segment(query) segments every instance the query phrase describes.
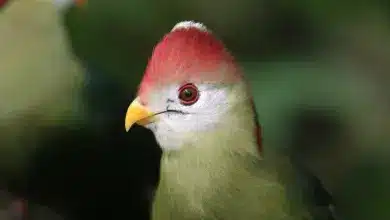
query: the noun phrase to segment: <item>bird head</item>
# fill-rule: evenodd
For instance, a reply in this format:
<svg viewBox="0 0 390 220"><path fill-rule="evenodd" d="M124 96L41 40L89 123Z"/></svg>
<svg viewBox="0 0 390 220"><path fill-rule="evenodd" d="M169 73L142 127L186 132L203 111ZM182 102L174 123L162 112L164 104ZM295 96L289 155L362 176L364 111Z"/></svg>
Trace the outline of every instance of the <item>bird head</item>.
<svg viewBox="0 0 390 220"><path fill-rule="evenodd" d="M125 127L127 132L134 123L144 126L152 131L163 150L178 150L185 146L197 145L195 143L209 134L213 134L215 139L217 134L234 137L234 133L240 131L248 131L253 138L253 129L256 125L254 121L254 113L250 95L243 76L233 57L220 40L219 41L205 25L191 21L184 21L175 25L171 31L156 45L149 61L139 88L137 97L128 108L125 120Z"/></svg>

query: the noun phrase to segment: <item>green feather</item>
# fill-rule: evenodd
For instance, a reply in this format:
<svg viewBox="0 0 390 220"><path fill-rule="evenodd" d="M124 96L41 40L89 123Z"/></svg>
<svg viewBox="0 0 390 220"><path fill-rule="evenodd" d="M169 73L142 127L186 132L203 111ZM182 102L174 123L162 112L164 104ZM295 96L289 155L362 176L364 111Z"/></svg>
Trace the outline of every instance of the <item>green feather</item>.
<svg viewBox="0 0 390 220"><path fill-rule="evenodd" d="M163 153L161 164L161 175L160 184L157 190L153 210L153 220L178 219L203 219L207 220L220 219L230 220L245 219L264 219L268 220L293 219L310 219L308 212L299 196L292 200L288 191L288 171L291 166L286 165L287 160L278 160L273 157L261 157L256 144L256 138L253 134L254 122L253 110L248 98L228 111L221 126L217 126L213 131L199 132L186 136L190 140L198 138L178 151L167 151ZM233 97L242 97L239 93ZM283 173L279 168L283 167Z"/></svg>

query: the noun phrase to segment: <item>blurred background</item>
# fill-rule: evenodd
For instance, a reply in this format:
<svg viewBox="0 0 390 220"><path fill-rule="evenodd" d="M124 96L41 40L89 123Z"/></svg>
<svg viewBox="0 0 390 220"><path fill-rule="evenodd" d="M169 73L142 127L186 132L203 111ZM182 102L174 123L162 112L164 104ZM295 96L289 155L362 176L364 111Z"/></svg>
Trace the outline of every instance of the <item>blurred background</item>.
<svg viewBox="0 0 390 220"><path fill-rule="evenodd" d="M336 208L338 217L345 220L390 219L390 79L390 3L383 1L299 1L241 0L220 1L192 0L183 1L131 0L106 1L102 0L77 1L55 0L0 0L0 190L0 219L12 218L39 219L105 219L128 218L147 219L150 199L158 181L158 168L160 152L151 133L139 126L126 135L122 125L126 107L134 95L153 47L179 20L194 20L203 22L218 35L237 58L250 81L264 134L264 148L289 153L303 174L302 183L313 196L313 202L328 206L330 202ZM320 195L318 188L334 197L332 202Z"/></svg>

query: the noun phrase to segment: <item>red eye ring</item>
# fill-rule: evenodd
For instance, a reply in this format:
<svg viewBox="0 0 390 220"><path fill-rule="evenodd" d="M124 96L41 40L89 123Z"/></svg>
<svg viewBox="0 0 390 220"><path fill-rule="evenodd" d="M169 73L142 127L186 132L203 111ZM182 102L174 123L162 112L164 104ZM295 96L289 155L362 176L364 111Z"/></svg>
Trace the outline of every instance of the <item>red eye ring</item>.
<svg viewBox="0 0 390 220"><path fill-rule="evenodd" d="M197 87L193 84L191 83L187 83L180 87L178 91L178 97L182 105L191 105L197 102L199 98L199 91Z"/></svg>

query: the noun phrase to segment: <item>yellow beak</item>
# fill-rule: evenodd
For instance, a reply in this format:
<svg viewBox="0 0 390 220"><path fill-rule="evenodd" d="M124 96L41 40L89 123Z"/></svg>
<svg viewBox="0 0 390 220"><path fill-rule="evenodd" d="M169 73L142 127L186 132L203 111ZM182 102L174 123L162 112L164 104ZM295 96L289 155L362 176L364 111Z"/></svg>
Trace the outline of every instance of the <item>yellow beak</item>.
<svg viewBox="0 0 390 220"><path fill-rule="evenodd" d="M139 125L146 125L154 121L154 117L152 117L156 114L150 111L144 106L139 102L139 98L136 98L130 105L128 108L125 119L125 127L126 131L129 131L130 129L135 123Z"/></svg>

